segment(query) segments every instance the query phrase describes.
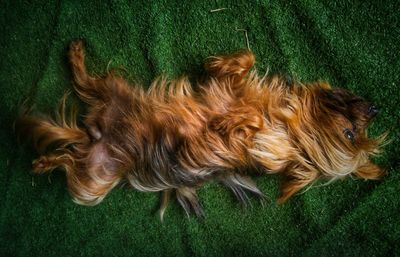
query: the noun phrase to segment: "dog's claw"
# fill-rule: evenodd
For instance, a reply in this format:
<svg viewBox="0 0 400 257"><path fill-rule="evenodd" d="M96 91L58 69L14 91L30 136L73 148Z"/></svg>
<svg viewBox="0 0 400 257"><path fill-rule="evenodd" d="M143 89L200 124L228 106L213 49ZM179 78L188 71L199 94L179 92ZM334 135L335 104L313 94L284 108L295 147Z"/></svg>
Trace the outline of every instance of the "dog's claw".
<svg viewBox="0 0 400 257"><path fill-rule="evenodd" d="M40 157L32 162L32 165L33 171L39 173L49 170L53 168L52 163L47 157L43 156Z"/></svg>
<svg viewBox="0 0 400 257"><path fill-rule="evenodd" d="M70 50L73 51L78 51L82 50L83 46L83 44L81 40L78 40L71 42L70 46Z"/></svg>

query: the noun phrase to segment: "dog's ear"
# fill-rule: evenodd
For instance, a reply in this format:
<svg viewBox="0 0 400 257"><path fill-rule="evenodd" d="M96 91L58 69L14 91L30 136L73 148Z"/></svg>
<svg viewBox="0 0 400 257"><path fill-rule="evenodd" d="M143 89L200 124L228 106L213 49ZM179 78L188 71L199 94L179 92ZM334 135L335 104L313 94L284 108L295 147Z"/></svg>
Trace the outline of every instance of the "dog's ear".
<svg viewBox="0 0 400 257"><path fill-rule="evenodd" d="M281 194L278 199L278 203L282 203L286 202L289 198L303 188L308 185L318 177L318 172L313 170L309 170L304 167L300 165L293 168L287 173L284 176L281 182Z"/></svg>
<svg viewBox="0 0 400 257"><path fill-rule="evenodd" d="M357 177L369 180L376 180L382 178L386 173L383 169L378 166L374 164L370 161L368 161L368 163L358 168L356 172L354 173Z"/></svg>

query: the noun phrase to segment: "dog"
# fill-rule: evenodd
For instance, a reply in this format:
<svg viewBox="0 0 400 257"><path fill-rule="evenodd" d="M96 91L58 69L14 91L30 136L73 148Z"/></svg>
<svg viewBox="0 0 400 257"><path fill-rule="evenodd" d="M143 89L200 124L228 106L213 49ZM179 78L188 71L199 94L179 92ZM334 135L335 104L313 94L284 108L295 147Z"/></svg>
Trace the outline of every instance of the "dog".
<svg viewBox="0 0 400 257"><path fill-rule="evenodd" d="M24 111L16 122L17 133L30 138L41 157L33 161L33 172L38 173L49 172L59 167L65 170L69 190L75 202L85 205L95 205L101 202L108 192L122 181L126 181L137 190L148 192L162 192L160 212L161 219L173 192L186 212L194 211L199 216L204 215L196 193L197 189L207 182L212 180L221 182L233 191L239 200L246 202L249 191L262 199L263 194L250 177L252 172L269 174L278 173L282 176L279 202L283 203L294 194L319 178L333 180L351 176L366 179L380 179L385 173L381 168L371 162L369 157L377 154L384 139L384 135L376 139L369 138L366 129L378 110L374 105L344 89L332 88L328 83L320 82L304 84L275 75L259 76L256 71L250 71L255 63L254 53L245 49L232 54L207 58L205 69L208 75L193 88L187 76L170 81L162 77L155 80L147 91L137 85L131 86L125 79L111 71L103 76L92 76L86 71L83 41L72 41L68 54L74 80L74 89L81 100L87 104L87 113L80 125L76 118L77 111L72 109L70 119L65 116L66 96L62 99L56 120Z"/></svg>

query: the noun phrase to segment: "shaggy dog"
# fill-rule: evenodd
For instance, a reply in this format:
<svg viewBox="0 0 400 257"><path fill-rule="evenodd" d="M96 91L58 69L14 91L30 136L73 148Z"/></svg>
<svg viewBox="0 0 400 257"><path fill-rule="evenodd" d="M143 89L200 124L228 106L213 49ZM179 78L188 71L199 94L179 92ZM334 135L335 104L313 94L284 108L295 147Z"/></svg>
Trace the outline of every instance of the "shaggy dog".
<svg viewBox="0 0 400 257"><path fill-rule="evenodd" d="M291 196L320 177L333 180L350 175L366 179L378 179L385 173L369 160L369 156L376 154L384 136L375 140L367 137L366 128L371 120L377 113L377 108L362 98L342 89L332 89L327 83L317 82L304 85L299 82L288 81L278 76L258 76L255 71L249 72L256 60L250 51L242 51L229 55L209 58L205 66L208 76L194 88L186 77L172 81L161 78L155 80L147 91L138 86L130 86L126 80L112 73L108 73L103 77L94 77L87 73L84 61L83 43L79 40L70 44L69 57L75 82L75 91L88 107L82 126L76 124L76 111L72 111L69 120L65 116L65 96L61 102L60 112L55 120L41 116L32 116L25 112L17 121L17 129L20 135L28 136L41 156L33 162L33 172L42 173L61 167L66 171L68 187L75 201L80 204L95 205L102 201L109 191L124 179L139 191L162 192L161 218L173 191L186 212L194 210L197 215L203 215L195 190L207 181L218 180L230 188L240 200L247 201L246 191L262 197L262 194L248 175L249 170L257 170L267 174L280 173L282 178L279 202L284 202Z"/></svg>

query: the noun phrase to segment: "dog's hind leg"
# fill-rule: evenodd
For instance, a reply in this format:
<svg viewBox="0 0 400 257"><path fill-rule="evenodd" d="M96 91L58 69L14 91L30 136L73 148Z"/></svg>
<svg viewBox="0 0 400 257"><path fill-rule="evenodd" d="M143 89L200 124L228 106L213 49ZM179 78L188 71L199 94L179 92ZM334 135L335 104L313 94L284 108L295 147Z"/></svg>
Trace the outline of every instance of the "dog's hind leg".
<svg viewBox="0 0 400 257"><path fill-rule="evenodd" d="M34 172L41 174L39 173L49 172L59 167L67 165L73 165L74 160L72 156L70 154L66 153L58 153L60 154L55 154L43 155L41 156L37 159L32 162L32 167Z"/></svg>
<svg viewBox="0 0 400 257"><path fill-rule="evenodd" d="M109 191L118 184L121 179L122 175L113 168L108 167L107 163L103 164L91 164L87 158L83 158L77 154L67 150L42 156L32 162L34 173L40 173L49 172L57 168L63 168L66 173L68 188L76 203L84 205L97 205L107 195Z"/></svg>
<svg viewBox="0 0 400 257"><path fill-rule="evenodd" d="M69 53L68 54L75 83L74 88L81 99L89 105L88 113L84 122L91 137L97 141L101 139L107 128L116 124L112 124L121 119L121 117L131 110L131 104L136 101L140 94L136 92L141 90L129 86L127 81L122 78L111 73L108 73L101 77L94 77L88 74L85 64L85 58L84 47L82 41L73 41L70 45Z"/></svg>
<svg viewBox="0 0 400 257"><path fill-rule="evenodd" d="M68 54L69 59L75 83L75 89L83 101L88 102L86 103L92 104L96 101L99 96L97 91L98 91L97 79L91 76L87 72L85 62L85 57L84 48L81 40L71 42Z"/></svg>
<svg viewBox="0 0 400 257"><path fill-rule="evenodd" d="M88 74L85 63L85 56L83 42L78 40L71 42L68 55L75 83L74 87L82 100L91 105L98 105L107 104L113 100L125 100L131 94L131 89L126 81L122 78L109 73L102 77L94 77Z"/></svg>

